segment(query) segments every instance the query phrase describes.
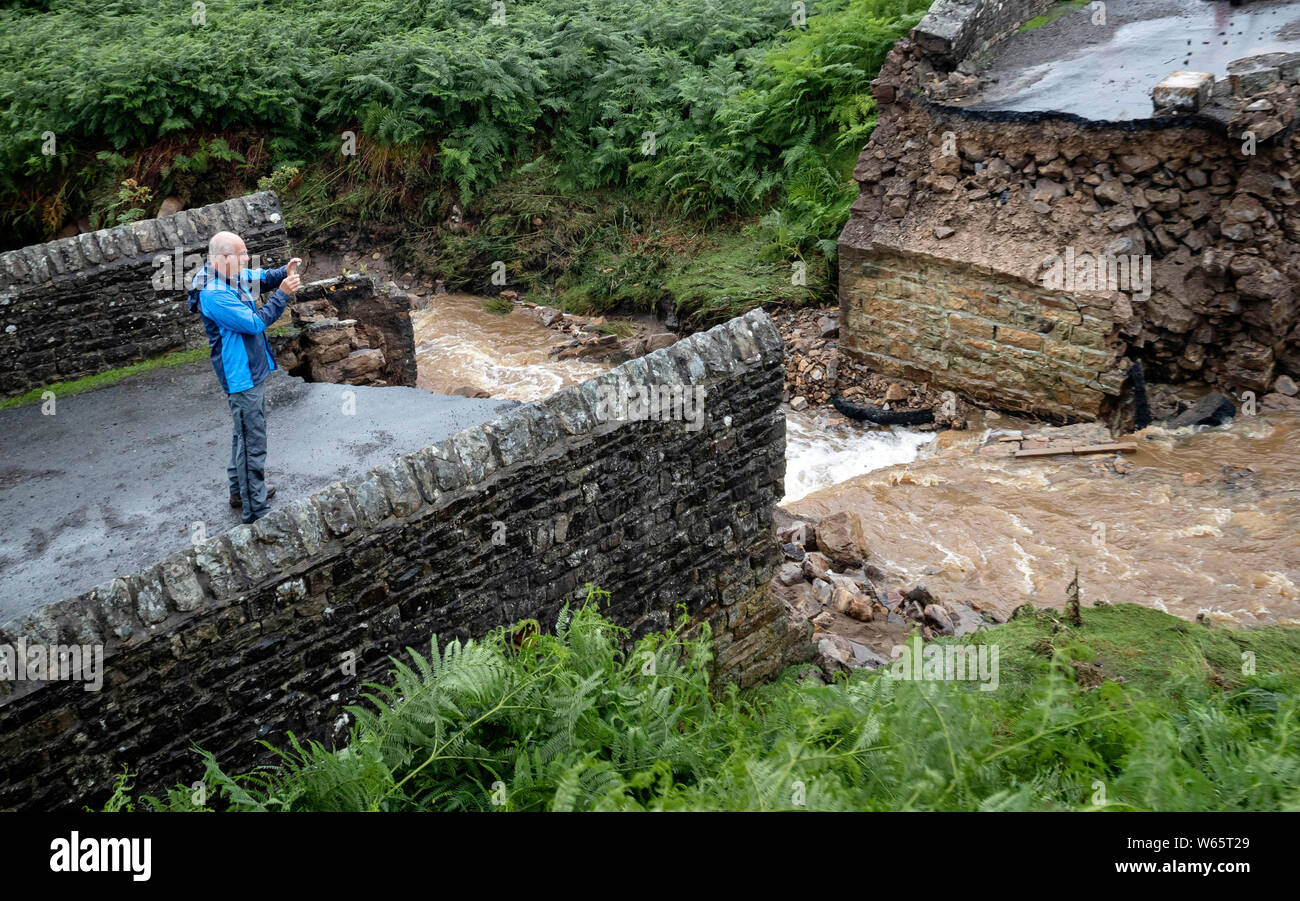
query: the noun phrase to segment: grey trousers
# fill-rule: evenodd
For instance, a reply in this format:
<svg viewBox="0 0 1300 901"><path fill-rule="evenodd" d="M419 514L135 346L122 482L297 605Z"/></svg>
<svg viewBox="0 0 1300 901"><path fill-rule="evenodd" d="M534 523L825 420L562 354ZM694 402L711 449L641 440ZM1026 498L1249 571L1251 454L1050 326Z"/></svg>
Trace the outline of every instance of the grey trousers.
<svg viewBox="0 0 1300 901"><path fill-rule="evenodd" d="M228 395L233 424L231 460L227 471L230 495L239 497L242 504L242 522L250 523L265 516L269 512L264 471L267 448L265 416L265 396L263 384L238 393Z"/></svg>

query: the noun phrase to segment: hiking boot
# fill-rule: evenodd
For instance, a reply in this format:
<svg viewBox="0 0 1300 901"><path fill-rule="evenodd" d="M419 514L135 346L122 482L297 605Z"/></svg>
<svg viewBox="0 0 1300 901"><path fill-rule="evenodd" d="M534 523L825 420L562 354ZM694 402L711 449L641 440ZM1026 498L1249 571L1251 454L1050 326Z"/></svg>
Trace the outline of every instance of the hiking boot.
<svg viewBox="0 0 1300 901"><path fill-rule="evenodd" d="M240 496L236 494L232 494L230 497L230 506L233 508L242 508L242 501ZM268 503L274 496L276 491L276 486L268 486L266 495Z"/></svg>

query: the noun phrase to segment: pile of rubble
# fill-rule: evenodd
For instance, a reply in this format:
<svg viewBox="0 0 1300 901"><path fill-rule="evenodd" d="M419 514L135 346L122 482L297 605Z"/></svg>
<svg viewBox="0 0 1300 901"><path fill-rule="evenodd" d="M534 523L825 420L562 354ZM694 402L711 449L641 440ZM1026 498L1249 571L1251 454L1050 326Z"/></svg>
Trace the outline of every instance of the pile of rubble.
<svg viewBox="0 0 1300 901"><path fill-rule="evenodd" d="M892 411L941 410L947 393L924 385L881 375L839 351L839 307L778 310L771 313L785 344L786 398L792 409L798 411L814 406L828 405L832 396L839 394L852 403ZM963 428L974 408L958 398L953 417L918 426L919 430L935 430L945 428Z"/></svg>
<svg viewBox="0 0 1300 901"><path fill-rule="evenodd" d="M383 386L389 383L381 376L387 360L384 335L377 327L360 324L354 319L339 319L337 309L326 300L312 300L289 306L292 326L286 331L270 336L279 367L308 381L342 384Z"/></svg>
<svg viewBox="0 0 1300 901"><path fill-rule="evenodd" d="M814 626L815 662L828 674L855 668L876 668L889 663L893 650L917 632L926 642L941 636L964 636L1005 621L974 603L939 602L923 584L904 587L902 580L867 562L870 556L860 520L852 512L839 512L818 518L794 518L779 508L776 512L778 533L786 560L772 583L773 592L783 600L792 619L811 620Z"/></svg>
<svg viewBox="0 0 1300 901"><path fill-rule="evenodd" d="M618 364L671 345L680 337L672 332L651 330L645 322L619 320L619 326L629 334L621 335L614 331L605 316L589 317L569 314L557 309L521 299L516 291L505 290L499 296L516 304L538 320L542 325L565 335L567 339L552 348L550 354L555 360L588 359Z"/></svg>

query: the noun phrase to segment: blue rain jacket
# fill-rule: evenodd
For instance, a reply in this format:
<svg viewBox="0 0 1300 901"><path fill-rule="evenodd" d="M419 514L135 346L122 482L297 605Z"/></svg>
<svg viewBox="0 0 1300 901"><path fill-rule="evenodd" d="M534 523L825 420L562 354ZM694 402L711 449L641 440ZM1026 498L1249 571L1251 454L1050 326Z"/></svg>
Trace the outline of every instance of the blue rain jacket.
<svg viewBox="0 0 1300 901"><path fill-rule="evenodd" d="M195 274L188 292L188 308L201 316L211 349L211 363L224 391L229 394L242 392L258 385L277 368L265 330L281 316L290 296L277 288L287 274L287 266L271 269L242 269L235 285L220 276L209 262ZM253 289L255 285L259 296L274 290L269 300L259 308L254 304Z"/></svg>

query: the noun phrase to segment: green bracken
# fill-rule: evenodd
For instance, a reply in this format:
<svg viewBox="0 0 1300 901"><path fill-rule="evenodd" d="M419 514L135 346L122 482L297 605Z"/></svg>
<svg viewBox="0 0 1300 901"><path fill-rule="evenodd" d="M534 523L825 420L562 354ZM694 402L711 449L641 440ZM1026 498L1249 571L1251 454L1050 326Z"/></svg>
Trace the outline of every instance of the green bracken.
<svg viewBox="0 0 1300 901"><path fill-rule="evenodd" d="M574 289L560 304L573 310L652 309L666 300L700 322L744 309L725 302L672 297L664 282L694 248L654 242L665 231L744 233L759 281L773 264L804 263L809 271L805 298L827 300L833 291L835 245L857 188L851 177L855 157L876 123L870 85L892 43L921 18L929 0L821 0L808 4L806 22L795 23L789 0L518 0L497 17L481 3L426 4L417 0L211 0L198 24L188 4L166 14L142 0L66 0L37 9L0 9L0 222L19 244L46 240L83 215L96 225L143 216L171 193L196 206L262 185L280 193L288 222L305 245L329 229L369 222L401 223L401 252L462 290L486 290L493 261L506 261L513 286L533 292ZM260 47L292 48L292 52L249 55L242 47L253 34ZM461 215L465 228L445 227Z"/></svg>
<svg viewBox="0 0 1300 901"><path fill-rule="evenodd" d="M205 751L207 807L241 810L1059 810L1300 810L1300 630L1284 627L1238 630L1189 623L1130 603L1084 609L1082 626L1070 626L1060 612L1028 612L1008 624L961 640L1000 648L998 689L982 692L977 682L898 680L888 670L860 671L827 685L806 678L807 667L793 667L774 683L745 692L709 684L710 638L706 630L687 638L684 619L674 631L649 635L628 647L626 633L598 613L604 593L593 589L583 609L561 613L553 635L513 627L496 631L481 641L453 642L395 664L391 685L371 686L367 703L351 709L357 720L347 747L336 752L294 740L277 752L278 765L231 776ZM107 809L195 809L193 790L180 785L165 798L132 799L126 773Z"/></svg>

